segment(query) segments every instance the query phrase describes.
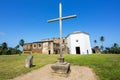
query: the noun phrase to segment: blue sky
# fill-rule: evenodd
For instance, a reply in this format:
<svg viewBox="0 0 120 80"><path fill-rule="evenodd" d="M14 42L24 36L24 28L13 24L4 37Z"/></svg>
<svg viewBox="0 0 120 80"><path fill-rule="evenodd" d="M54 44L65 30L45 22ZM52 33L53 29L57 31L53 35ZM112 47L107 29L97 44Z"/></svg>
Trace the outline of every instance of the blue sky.
<svg viewBox="0 0 120 80"><path fill-rule="evenodd" d="M116 42L117 43L120 45L120 0L0 0L0 44L4 42L8 42L8 46L14 47L19 43L20 39L24 39L26 43L38 41L48 38L59 37L59 23L57 22L51 23L47 23L47 20L51 19L56 18L59 16L59 2L62 2L63 6L63 16L66 16L76 14L77 16L77 18L67 20L63 21L63 35L64 37L73 32L76 31L86 32L90 34L90 38L92 46L94 46L94 41L96 38L100 46L100 36L104 36L105 37L104 46L109 47L107 46L112 46L112 44Z"/></svg>

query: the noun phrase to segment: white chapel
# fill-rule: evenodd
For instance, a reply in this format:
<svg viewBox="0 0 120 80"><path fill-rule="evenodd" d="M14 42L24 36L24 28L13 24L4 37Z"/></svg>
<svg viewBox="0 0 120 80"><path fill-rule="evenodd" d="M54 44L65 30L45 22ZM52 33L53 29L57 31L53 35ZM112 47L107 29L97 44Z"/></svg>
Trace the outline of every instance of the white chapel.
<svg viewBox="0 0 120 80"><path fill-rule="evenodd" d="M70 34L66 37L67 42L67 46L69 50L69 53L72 54L92 54L91 46L90 41L89 34L84 32L83 32L78 31L74 32Z"/></svg>

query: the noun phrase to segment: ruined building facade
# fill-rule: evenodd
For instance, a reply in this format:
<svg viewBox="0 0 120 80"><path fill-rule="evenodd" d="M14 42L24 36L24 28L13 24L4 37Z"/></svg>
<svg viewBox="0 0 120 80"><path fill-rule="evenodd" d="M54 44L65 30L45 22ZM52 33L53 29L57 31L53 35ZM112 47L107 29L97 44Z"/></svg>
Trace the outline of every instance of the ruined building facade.
<svg viewBox="0 0 120 80"><path fill-rule="evenodd" d="M58 54L60 49L58 48L60 48L60 44L58 43L60 43L60 39L58 38L52 38L48 39L45 39L39 42L25 43L23 47L23 52L26 53L34 53L47 54ZM67 47L66 49L66 42L64 38L63 40L63 46L62 46L64 51L63 52L67 53L67 49L66 51Z"/></svg>

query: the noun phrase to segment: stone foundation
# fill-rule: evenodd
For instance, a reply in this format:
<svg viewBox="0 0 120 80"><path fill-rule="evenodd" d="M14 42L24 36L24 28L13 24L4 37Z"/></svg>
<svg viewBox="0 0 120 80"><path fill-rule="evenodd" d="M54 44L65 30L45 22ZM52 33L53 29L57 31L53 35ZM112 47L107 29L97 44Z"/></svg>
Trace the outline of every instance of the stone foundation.
<svg viewBox="0 0 120 80"><path fill-rule="evenodd" d="M62 63L58 62L56 63L51 66L52 70L56 73L69 73L70 71L70 63L64 62Z"/></svg>

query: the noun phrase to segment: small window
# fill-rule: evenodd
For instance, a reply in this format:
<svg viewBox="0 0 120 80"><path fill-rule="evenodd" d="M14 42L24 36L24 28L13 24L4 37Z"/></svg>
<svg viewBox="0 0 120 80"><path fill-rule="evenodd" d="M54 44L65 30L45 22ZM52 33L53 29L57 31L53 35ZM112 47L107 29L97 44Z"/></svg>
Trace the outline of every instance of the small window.
<svg viewBox="0 0 120 80"><path fill-rule="evenodd" d="M41 47L41 44L39 44L39 47Z"/></svg>
<svg viewBox="0 0 120 80"><path fill-rule="evenodd" d="M34 44L34 47L36 47L36 44Z"/></svg>
<svg viewBox="0 0 120 80"><path fill-rule="evenodd" d="M78 42L78 40L75 41Z"/></svg>

